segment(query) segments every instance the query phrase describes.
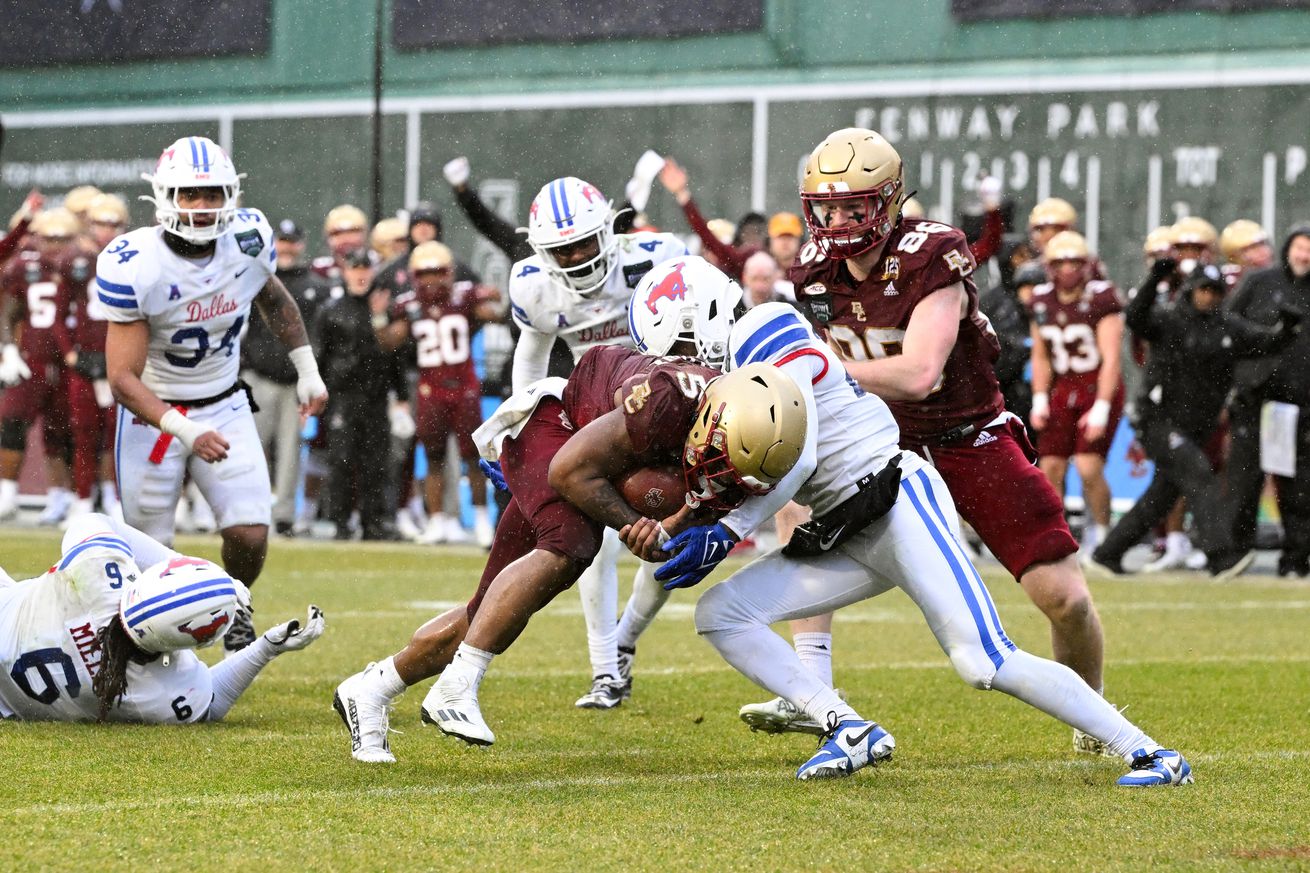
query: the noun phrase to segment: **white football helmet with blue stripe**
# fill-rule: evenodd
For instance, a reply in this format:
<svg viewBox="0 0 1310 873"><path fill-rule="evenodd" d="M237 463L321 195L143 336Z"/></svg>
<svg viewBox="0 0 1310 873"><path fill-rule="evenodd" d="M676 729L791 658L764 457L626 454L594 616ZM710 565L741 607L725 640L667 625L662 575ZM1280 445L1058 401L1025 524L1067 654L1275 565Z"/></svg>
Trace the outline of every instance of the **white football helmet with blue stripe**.
<svg viewBox="0 0 1310 873"><path fill-rule="evenodd" d="M162 152L154 174L142 173L142 178L151 183L154 196L143 195L141 199L152 202L156 209L156 219L167 231L194 243L205 243L216 239L226 232L236 212L240 194L240 179L244 176L237 173L232 161L222 148L207 137L180 138ZM222 188L224 195L223 205L213 209L182 209L177 202L178 191L184 188ZM214 221L208 224L196 224L195 217L212 213Z"/></svg>
<svg viewBox="0 0 1310 873"><path fill-rule="evenodd" d="M208 646L222 637L230 628L239 610L249 605L249 592L241 582L232 578L221 567L202 559L179 556L151 566L125 589L120 602L118 618L135 644L145 651L159 653Z"/></svg>
<svg viewBox="0 0 1310 873"><path fill-rule="evenodd" d="M695 255L670 260L656 266L646 274L635 290L629 308L629 328L635 345L641 352L660 356L673 353L676 342L685 342L694 345L696 356L710 366L723 369L728 349L729 338L744 296L739 284L703 258Z"/></svg>
<svg viewBox="0 0 1310 873"><path fill-rule="evenodd" d="M611 203L594 185L575 177L564 177L552 181L542 188L530 206L528 227L518 229L526 232L533 251L539 256L552 279L581 296L587 297L600 291L618 263L618 242L612 228L616 216ZM578 263L561 264L560 255L575 255L580 248L587 253ZM594 239L591 247L579 245Z"/></svg>

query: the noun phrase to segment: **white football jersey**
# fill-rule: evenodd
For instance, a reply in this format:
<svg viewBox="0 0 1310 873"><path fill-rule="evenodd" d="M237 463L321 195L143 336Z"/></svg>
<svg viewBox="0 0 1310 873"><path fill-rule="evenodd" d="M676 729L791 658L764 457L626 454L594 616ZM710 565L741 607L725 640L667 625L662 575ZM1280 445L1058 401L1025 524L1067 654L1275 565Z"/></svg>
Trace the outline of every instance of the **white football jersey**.
<svg viewBox="0 0 1310 873"><path fill-rule="evenodd" d="M553 337L561 337L569 346L575 362L593 346L617 344L632 346L627 313L632 291L650 269L666 260L688 254L686 246L678 237L667 233L641 232L617 236L618 248L617 265L598 294L585 298L553 281L536 254L513 264L509 286L510 309L514 319L522 329ZM530 374L524 385L546 376L543 360L541 372ZM515 378L515 391L521 387Z"/></svg>
<svg viewBox="0 0 1310 873"><path fill-rule="evenodd" d="M251 316L251 303L277 269L272 230L265 216L256 209L239 209L228 231L217 239L213 256L205 262L180 257L166 246L160 226L139 228L114 239L98 257L95 284L97 294L112 322L148 321L150 334L149 349L142 380L158 397L168 400L196 400L220 394L237 382L240 359L240 342Z"/></svg>
<svg viewBox="0 0 1310 873"><path fill-rule="evenodd" d="M817 412L817 468L794 495L796 502L811 507L815 517L822 516L856 493L858 480L871 473L879 473L891 458L899 453L899 429L888 407L880 398L861 389L848 375L837 355L818 337L793 306L785 303L769 302L748 310L734 326L729 337L729 354L724 368L729 370L760 362L778 365L805 356L815 356L819 360L812 386Z"/></svg>
<svg viewBox="0 0 1310 873"><path fill-rule="evenodd" d="M95 639L97 631L116 618L122 587L139 572L129 545L108 527L101 532L66 547L61 559L42 576L0 589L0 716L26 720L95 721L100 705L92 689L92 679L99 668L101 653ZM108 717L114 721L174 723L198 721L207 713L213 695L209 670L190 650L182 650L147 664L132 663L127 670L127 692Z"/></svg>

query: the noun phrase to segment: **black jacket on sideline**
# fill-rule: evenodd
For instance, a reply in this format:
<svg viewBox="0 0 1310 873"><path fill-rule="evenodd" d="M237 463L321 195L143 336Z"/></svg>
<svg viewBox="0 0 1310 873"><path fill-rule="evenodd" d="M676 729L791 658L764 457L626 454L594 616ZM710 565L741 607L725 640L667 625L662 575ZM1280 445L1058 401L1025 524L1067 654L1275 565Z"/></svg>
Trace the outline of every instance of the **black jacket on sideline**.
<svg viewBox="0 0 1310 873"><path fill-rule="evenodd" d="M1276 265L1247 274L1226 304L1230 312L1259 324L1272 325L1279 321L1283 309L1291 307L1310 313L1310 274L1296 279L1288 266L1286 253L1297 236L1310 236L1310 226L1299 226L1291 230L1282 248L1280 260ZM1276 399L1302 406L1310 406L1310 334L1304 333L1278 356L1258 361L1245 362L1238 368L1237 379L1240 392L1258 392L1267 399Z"/></svg>
<svg viewBox="0 0 1310 873"><path fill-rule="evenodd" d="M1192 306L1190 292L1184 291L1170 307L1155 306L1158 280L1152 275L1139 288L1125 310L1126 324L1134 334L1150 343L1148 358L1136 403L1137 416L1142 424L1166 420L1201 444L1212 434L1234 379L1234 373L1238 360L1278 352L1296 337L1291 325L1284 321L1272 328L1255 324L1222 309L1203 314Z"/></svg>
<svg viewBox="0 0 1310 873"><path fill-rule="evenodd" d="M297 380L297 373L288 356L289 351L273 334L260 314L252 313L248 331L241 345L242 368L250 370L265 378L282 385L294 385ZM307 332L311 331L318 308L327 300L332 284L306 266L299 265L286 270L278 269L276 275L284 284L297 304Z"/></svg>
<svg viewBox="0 0 1310 873"><path fill-rule="evenodd" d="M353 296L348 293L323 307L316 317L313 333L313 344L321 375L334 401L346 396L385 406L388 392L394 390L400 399L407 399L408 393L400 355L382 349L375 336L367 295Z"/></svg>

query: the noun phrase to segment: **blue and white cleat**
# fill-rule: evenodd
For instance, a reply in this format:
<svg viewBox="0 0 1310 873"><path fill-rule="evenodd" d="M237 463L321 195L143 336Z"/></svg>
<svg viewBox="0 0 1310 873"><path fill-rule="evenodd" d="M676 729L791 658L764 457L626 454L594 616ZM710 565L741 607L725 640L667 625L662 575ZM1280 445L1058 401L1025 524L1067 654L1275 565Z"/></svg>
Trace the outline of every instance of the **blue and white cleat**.
<svg viewBox="0 0 1310 873"><path fill-rule="evenodd" d="M800 780L847 777L862 768L891 758L895 743L894 738L874 721L848 720L836 724L828 734L828 739L819 748L815 755L799 768L796 776Z"/></svg>
<svg viewBox="0 0 1310 873"><path fill-rule="evenodd" d="M1148 787L1190 784L1193 780L1191 767L1179 752L1169 749L1159 749L1149 752L1144 748L1133 752L1131 771L1117 780L1118 785L1128 787Z"/></svg>

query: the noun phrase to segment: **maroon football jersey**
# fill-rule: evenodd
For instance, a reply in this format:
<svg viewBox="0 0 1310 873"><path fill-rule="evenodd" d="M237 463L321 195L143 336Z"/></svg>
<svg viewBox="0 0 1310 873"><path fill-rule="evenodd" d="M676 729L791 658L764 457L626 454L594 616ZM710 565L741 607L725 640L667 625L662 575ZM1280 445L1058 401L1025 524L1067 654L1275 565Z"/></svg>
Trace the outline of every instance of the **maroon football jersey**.
<svg viewBox="0 0 1310 873"><path fill-rule="evenodd" d="M566 413L576 427L580 428L622 404L627 432L634 447L648 465L681 463L683 446L706 384L720 373L687 359L652 357L622 346L607 345L590 348L578 362L570 376L562 399Z"/></svg>
<svg viewBox="0 0 1310 873"><path fill-rule="evenodd" d="M1121 312L1123 307L1114 286L1109 282L1093 280L1087 283L1083 290L1071 299L1063 300L1050 283L1034 287L1030 309L1033 319L1044 342L1051 364L1054 380L1071 379L1094 386L1103 360L1096 342L1097 325L1103 318Z"/></svg>
<svg viewBox="0 0 1310 873"><path fill-rule="evenodd" d="M811 244L803 248L789 274L797 291L797 298L815 326L843 359L857 361L900 354L911 315L918 303L935 291L962 281L967 295L967 314L959 322L959 334L938 382L922 401L887 401L907 444L930 440L957 426L993 418L1003 410L1003 401L992 365L999 353L999 343L988 319L979 311L977 288L971 277L976 266L963 231L934 221L901 220L885 244L883 256L863 283L855 281L842 260L828 260Z"/></svg>
<svg viewBox="0 0 1310 873"><path fill-rule="evenodd" d="M57 269L67 290L68 302L68 321L72 344L78 350L105 353L108 319L104 306L100 301L93 282L96 260L95 256L73 245L57 261Z"/></svg>
<svg viewBox="0 0 1310 873"><path fill-rule="evenodd" d="M21 337L19 341L20 351L30 367L59 361L61 354L57 333L63 333L66 340L67 295L55 264L32 250L25 250L10 260L0 274L0 293L14 297L20 319L15 326Z"/></svg>
<svg viewBox="0 0 1310 873"><path fill-rule="evenodd" d="M392 318L408 318L418 371L420 396L463 390L479 384L471 354L471 342L475 323L474 312L476 302L472 283L457 283L449 294L425 294L413 289L400 295L392 303Z"/></svg>

